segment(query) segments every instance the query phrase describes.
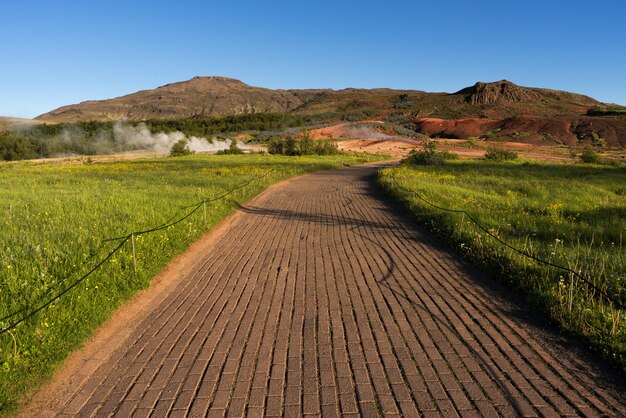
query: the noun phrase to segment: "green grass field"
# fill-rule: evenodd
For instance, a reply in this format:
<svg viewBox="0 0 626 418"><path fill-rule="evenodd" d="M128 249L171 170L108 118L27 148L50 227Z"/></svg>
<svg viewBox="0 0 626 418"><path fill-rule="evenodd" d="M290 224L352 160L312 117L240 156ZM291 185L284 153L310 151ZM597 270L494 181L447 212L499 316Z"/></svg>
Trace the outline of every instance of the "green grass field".
<svg viewBox="0 0 626 418"><path fill-rule="evenodd" d="M215 225L235 208L235 203L242 203L257 194L273 182L308 171L332 168L375 160L372 156L341 155L320 157L292 157L261 155L207 156L195 155L182 158L166 158L89 164L45 163L22 162L0 164L0 329L5 328L73 283L120 244L120 240L104 240L160 225L189 211L185 207L219 194L273 170L266 176L222 199L207 204L207 217L201 209L181 223L163 230L135 237L138 271L134 274L132 248L129 241L93 274L55 302L25 322L0 336L0 415L14 409L20 396L46 379L69 352L75 349L124 302L140 289L147 287L150 281L173 257L182 252L203 233Z"/></svg>
<svg viewBox="0 0 626 418"><path fill-rule="evenodd" d="M570 273L538 263L507 248L473 225L464 215L442 211L427 204L402 188L415 191L427 200L439 206L457 210L465 210L490 232L516 247L555 264L567 267L590 279L592 284L626 306L626 169L622 167L518 162L498 163L483 161L455 161L442 166L400 166L381 170L378 181L393 196L402 201L417 218L448 239L458 251L486 265L488 269L517 288L521 288L535 305L547 312L564 327L582 335L607 356L626 369L626 312L616 308L591 287Z"/></svg>

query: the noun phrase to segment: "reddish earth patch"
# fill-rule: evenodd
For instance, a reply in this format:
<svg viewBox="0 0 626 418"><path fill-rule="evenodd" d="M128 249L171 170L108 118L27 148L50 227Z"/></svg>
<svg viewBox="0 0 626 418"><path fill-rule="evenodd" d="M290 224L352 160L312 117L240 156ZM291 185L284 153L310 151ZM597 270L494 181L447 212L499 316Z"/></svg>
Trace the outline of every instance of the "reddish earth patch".
<svg viewBox="0 0 626 418"><path fill-rule="evenodd" d="M475 118L452 120L433 118L421 118L414 121L417 127L417 131L421 133L432 137L437 136L448 138L467 138L473 136L481 136L486 132L497 127L499 121L492 119L485 119Z"/></svg>
<svg viewBox="0 0 626 418"><path fill-rule="evenodd" d="M509 142L494 143L490 141L482 141L476 145L471 145L468 140L448 139L437 140L438 150L446 150L457 154L462 158L477 159L483 157L487 149L494 146L505 149L515 151L522 158L533 160L561 162L575 161L567 147L546 146ZM359 153L386 154L397 160L406 157L411 150L422 148L423 142L419 145L396 141L375 139L366 139L364 140L344 140L338 141L338 148L344 151ZM614 154L602 155L605 158L625 161L624 157Z"/></svg>
<svg viewBox="0 0 626 418"><path fill-rule="evenodd" d="M361 124L369 124L384 125L384 122L376 120L367 120L369 121L352 122L339 124L313 130L309 132L310 137L317 140L322 139L336 139L341 138L364 139L369 137L366 131L356 128L356 125ZM369 129L370 133L372 136L376 135L376 131L372 129Z"/></svg>
<svg viewBox="0 0 626 418"><path fill-rule="evenodd" d="M338 141L338 145L339 149L348 152L391 155L395 159L400 159L405 157L412 150L420 146L404 142L376 139L352 139Z"/></svg>
<svg viewBox="0 0 626 418"><path fill-rule="evenodd" d="M518 142L542 145L550 145L559 144L573 146L582 146L591 144L599 138L603 138L606 146L613 148L621 148L626 147L626 119L582 116L578 117L559 117L517 116L504 119L490 119L474 118L453 120L430 118L421 118L414 120L418 132L432 137L437 136L444 138L461 138L478 137L486 135L493 140L509 142Z"/></svg>
<svg viewBox="0 0 626 418"><path fill-rule="evenodd" d="M521 158L549 161L576 161L586 141L590 143L591 139L580 141L574 135L573 146L547 140L541 134L529 135L506 135L511 132L518 132L526 126L539 126L538 118L530 117L519 117L504 120L484 119L447 120L431 118L419 119L427 134L434 136L439 134L445 137L436 140L439 149L453 152L464 158L482 158L488 148L495 147L516 151ZM387 154L396 159L401 159L414 149L422 149L425 140L418 140L397 135L390 135L382 132L384 123L380 121L364 121L352 123L344 123L310 131L310 136L314 139L338 139L338 149L350 152L362 153ZM597 148L603 159L626 162L626 154L623 147ZM497 134L501 135L495 140L470 141L453 137L481 136L480 132L486 132L501 127ZM566 129L569 125L562 121L545 119L546 124L555 135L567 135ZM579 129L586 128L594 128L605 133L605 126L595 120L595 124L579 125ZM377 125L362 127L365 123Z"/></svg>

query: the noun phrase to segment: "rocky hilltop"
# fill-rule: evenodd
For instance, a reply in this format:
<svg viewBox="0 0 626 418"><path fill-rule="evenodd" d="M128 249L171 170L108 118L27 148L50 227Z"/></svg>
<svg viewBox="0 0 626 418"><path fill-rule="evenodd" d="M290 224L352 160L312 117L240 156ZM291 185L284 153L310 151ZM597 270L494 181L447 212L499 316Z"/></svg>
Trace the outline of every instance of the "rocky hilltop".
<svg viewBox="0 0 626 418"><path fill-rule="evenodd" d="M598 106L600 103L594 99L583 95L560 91L546 89L522 87L515 84L507 80L501 80L501 81L489 83L479 82L473 86L460 90L457 94L465 95L465 99L469 104L476 105L508 104L515 103L547 103L553 101L563 101L591 107Z"/></svg>
<svg viewBox="0 0 626 418"><path fill-rule="evenodd" d="M458 93L466 95L466 101L473 105L481 105L507 103L519 103L537 101L542 101L541 94L530 89L521 87L506 80L502 80L498 82L490 83L478 82L473 86L462 90Z"/></svg>
<svg viewBox="0 0 626 418"><path fill-rule="evenodd" d="M269 112L303 114L333 113L340 115L352 114L381 117L393 114L415 115L419 117L439 117L449 119L465 117L494 118L528 115L547 117L579 115L591 109L606 108L606 105L586 96L565 92L543 89L522 87L505 80L492 83L481 82L452 94L444 93L429 93L417 90L361 89L352 88L340 90L325 89L275 90L252 86L235 79L223 77L195 77L190 80L169 84L150 90L146 90L107 100L88 101L59 108L36 118L42 121L67 122L87 120L137 120L219 116Z"/></svg>

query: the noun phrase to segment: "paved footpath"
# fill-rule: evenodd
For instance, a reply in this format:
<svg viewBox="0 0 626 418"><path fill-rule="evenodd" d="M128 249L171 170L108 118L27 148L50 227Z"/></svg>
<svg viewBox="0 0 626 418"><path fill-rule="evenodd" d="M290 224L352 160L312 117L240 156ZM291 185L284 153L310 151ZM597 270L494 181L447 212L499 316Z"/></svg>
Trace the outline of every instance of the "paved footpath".
<svg viewBox="0 0 626 418"><path fill-rule="evenodd" d="M626 415L625 380L589 360L579 345L548 327L532 309L492 279L461 261L382 197L373 184L376 168L364 166L307 175L277 185L244 206L223 237L196 264L193 272L180 279L173 290L80 386L54 414L89 416L294 416L309 415L336 416L497 416Z"/></svg>

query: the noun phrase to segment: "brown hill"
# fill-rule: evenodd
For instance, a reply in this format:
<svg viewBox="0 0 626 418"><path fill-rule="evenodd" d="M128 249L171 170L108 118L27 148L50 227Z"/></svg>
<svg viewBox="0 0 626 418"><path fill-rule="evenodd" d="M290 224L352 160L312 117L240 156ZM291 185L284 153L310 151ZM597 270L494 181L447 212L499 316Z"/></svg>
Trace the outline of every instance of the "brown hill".
<svg viewBox="0 0 626 418"><path fill-rule="evenodd" d="M430 93L412 90L372 89L346 89L274 90L250 86L238 80L224 77L196 77L187 81L165 85L152 90L147 90L108 100L89 101L62 107L37 117L38 120L52 121L107 120L129 119L134 120L219 116L251 113L270 112L304 114L330 113L339 115L372 116L382 117L395 114L448 118L504 118L525 114L539 116L577 116L591 109L608 109L607 105L582 95L552 90L521 87L505 80L493 83L480 83L451 94L445 93Z"/></svg>
<svg viewBox="0 0 626 418"><path fill-rule="evenodd" d="M146 90L109 100L88 101L75 105L64 106L36 118L53 121L102 120L111 120L128 119L133 120L156 119L169 119L173 118L271 112L286 112L301 104L301 100L294 94L286 91L272 90L249 86L238 80L222 77L196 77L188 81L170 84L151 90Z"/></svg>

